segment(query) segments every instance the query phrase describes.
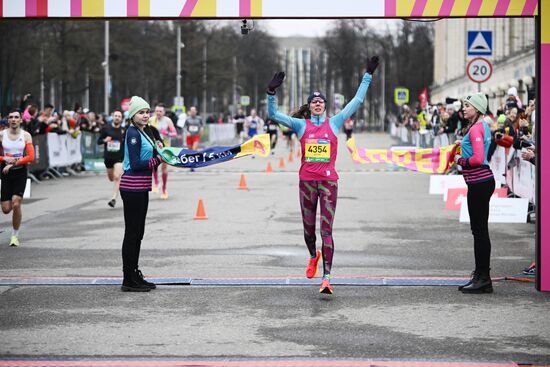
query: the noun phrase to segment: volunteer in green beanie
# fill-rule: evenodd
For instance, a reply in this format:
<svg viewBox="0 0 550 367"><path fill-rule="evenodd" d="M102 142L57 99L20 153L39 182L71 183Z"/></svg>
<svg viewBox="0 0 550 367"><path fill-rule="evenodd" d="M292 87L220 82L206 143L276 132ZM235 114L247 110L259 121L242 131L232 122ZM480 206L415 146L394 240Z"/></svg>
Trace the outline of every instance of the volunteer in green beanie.
<svg viewBox="0 0 550 367"><path fill-rule="evenodd" d="M463 139L460 143L462 148L462 156L456 155L455 162L462 167L463 177L468 187L467 200L471 231L474 238L474 247L475 269L472 273L470 281L457 289L465 293L492 293L493 289L490 274L490 263L491 245L488 228L489 202L495 188L495 182L492 171L489 166L488 157L489 148L492 140L490 126L483 118L487 110L487 97L481 93L475 93L464 98L463 117L470 121Z"/></svg>
<svg viewBox="0 0 550 367"><path fill-rule="evenodd" d="M474 93L474 94L467 96L464 100L464 102L467 102L483 115L485 115L487 110L487 98L485 94L481 93Z"/></svg>
<svg viewBox="0 0 550 367"><path fill-rule="evenodd" d="M128 120L130 120L131 121L135 114L139 111L143 109L145 109L150 110L150 106L149 103L142 98L138 96L133 96L130 101L129 105L128 114Z"/></svg>
<svg viewBox="0 0 550 367"><path fill-rule="evenodd" d="M129 104L128 117L129 124L124 141L124 148L123 173L120 183L120 191L123 202L125 229L122 247L123 273L122 291L137 292L146 292L156 288L155 284L145 280L138 264L141 245L144 234L151 182L152 172L162 161L156 153L154 146L154 140L148 123L150 115L150 106L145 100L137 96L133 96Z"/></svg>

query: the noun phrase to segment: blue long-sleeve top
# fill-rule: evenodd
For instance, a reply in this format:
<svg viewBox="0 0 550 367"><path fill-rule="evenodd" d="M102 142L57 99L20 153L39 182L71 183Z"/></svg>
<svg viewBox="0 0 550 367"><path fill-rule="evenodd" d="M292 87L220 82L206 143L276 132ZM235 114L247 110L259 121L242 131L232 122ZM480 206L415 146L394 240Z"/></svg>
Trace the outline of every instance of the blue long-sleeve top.
<svg viewBox="0 0 550 367"><path fill-rule="evenodd" d="M153 157L153 144L132 125L126 131L123 167L124 172L121 178L120 185L120 191L142 192L151 190L151 177L153 169L160 164L160 159Z"/></svg>
<svg viewBox="0 0 550 367"><path fill-rule="evenodd" d="M334 116L329 119L330 126L335 135L336 135L347 119L350 118L364 101L368 88L372 79L372 75L368 73L365 73L354 98L346 105L344 109ZM268 116L273 120L295 131L299 139L303 136L306 125L306 120L302 118L294 118L277 111L277 100L275 95L268 95ZM311 119L312 123L318 126L325 122L326 117L325 114L318 116L311 115Z"/></svg>
<svg viewBox="0 0 550 367"><path fill-rule="evenodd" d="M153 147L147 139L143 139L141 133L132 124L127 130L125 142L125 152L123 166L124 171L133 174L151 174L151 170L150 161L153 156Z"/></svg>

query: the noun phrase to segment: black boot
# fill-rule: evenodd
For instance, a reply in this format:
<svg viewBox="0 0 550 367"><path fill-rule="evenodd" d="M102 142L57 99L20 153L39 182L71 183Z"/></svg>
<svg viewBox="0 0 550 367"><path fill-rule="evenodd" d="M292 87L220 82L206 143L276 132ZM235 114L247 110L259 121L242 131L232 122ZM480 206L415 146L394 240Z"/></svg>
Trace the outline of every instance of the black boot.
<svg viewBox="0 0 550 367"><path fill-rule="evenodd" d="M139 277L137 268L131 269L133 268L123 268L124 275L123 284L122 282L121 290L125 292L150 292L151 288L142 283Z"/></svg>
<svg viewBox="0 0 550 367"><path fill-rule="evenodd" d="M150 288L151 289L156 289L156 285L154 283L146 281L142 273L139 269L137 269L137 273L138 275L140 283Z"/></svg>
<svg viewBox="0 0 550 367"><path fill-rule="evenodd" d="M458 287L458 290L461 291L464 287L469 286L473 283L474 279L475 278L479 277L479 273L475 270L473 271L472 271L470 279L467 283L462 285Z"/></svg>
<svg viewBox="0 0 550 367"><path fill-rule="evenodd" d="M465 286L460 290L464 293L492 293L493 289L489 271L482 271L476 272L476 276L473 277L471 284Z"/></svg>

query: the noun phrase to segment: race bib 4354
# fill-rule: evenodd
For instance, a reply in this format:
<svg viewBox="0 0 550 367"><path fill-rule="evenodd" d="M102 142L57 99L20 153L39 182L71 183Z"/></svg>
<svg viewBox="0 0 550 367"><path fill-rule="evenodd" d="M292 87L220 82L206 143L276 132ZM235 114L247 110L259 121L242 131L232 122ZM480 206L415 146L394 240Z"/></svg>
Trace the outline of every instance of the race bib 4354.
<svg viewBox="0 0 550 367"><path fill-rule="evenodd" d="M330 162L330 141L326 139L307 139L305 146L305 162Z"/></svg>

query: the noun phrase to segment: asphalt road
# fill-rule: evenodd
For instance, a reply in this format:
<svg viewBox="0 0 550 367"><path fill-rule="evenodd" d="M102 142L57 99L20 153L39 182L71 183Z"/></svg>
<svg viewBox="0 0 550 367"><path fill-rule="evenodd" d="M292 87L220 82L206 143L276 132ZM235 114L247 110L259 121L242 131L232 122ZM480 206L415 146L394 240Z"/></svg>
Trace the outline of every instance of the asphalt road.
<svg viewBox="0 0 550 367"><path fill-rule="evenodd" d="M317 286L234 286L162 285L148 294L123 294L117 285L40 286L14 285L0 287L0 356L7 358L129 357L215 360L220 358L245 360L298 358L302 360L389 359L456 361L509 361L517 363L550 364L550 294L537 292L532 283L496 281L494 295L463 295L453 286L335 286L334 296L319 295ZM147 277L234 278L303 277L308 256L303 240L298 195L298 160L288 163L288 151L281 147L269 159L275 172L265 173L267 159L249 157L192 172L172 169L168 181L169 199L163 202L156 193L151 195L140 266ZM468 224L459 224L457 211L446 211L441 197L428 194L429 175L395 170L384 165L356 166L352 162L341 138L337 168L340 172L339 199L334 227L335 253L332 277L467 277L473 267L473 241ZM121 277L121 245L124 227L121 200L113 210L107 206L112 186L102 173L85 174L32 186L32 198L24 201L20 248L9 248L10 218L4 215L0 218L0 277ZM490 224L493 247L492 270L494 278L515 276L534 259L534 224ZM394 142L384 134L358 134L358 146L387 147ZM193 220L199 198L204 201L208 221ZM238 190L240 175L245 174L248 190ZM281 157L286 168L277 168Z"/></svg>

